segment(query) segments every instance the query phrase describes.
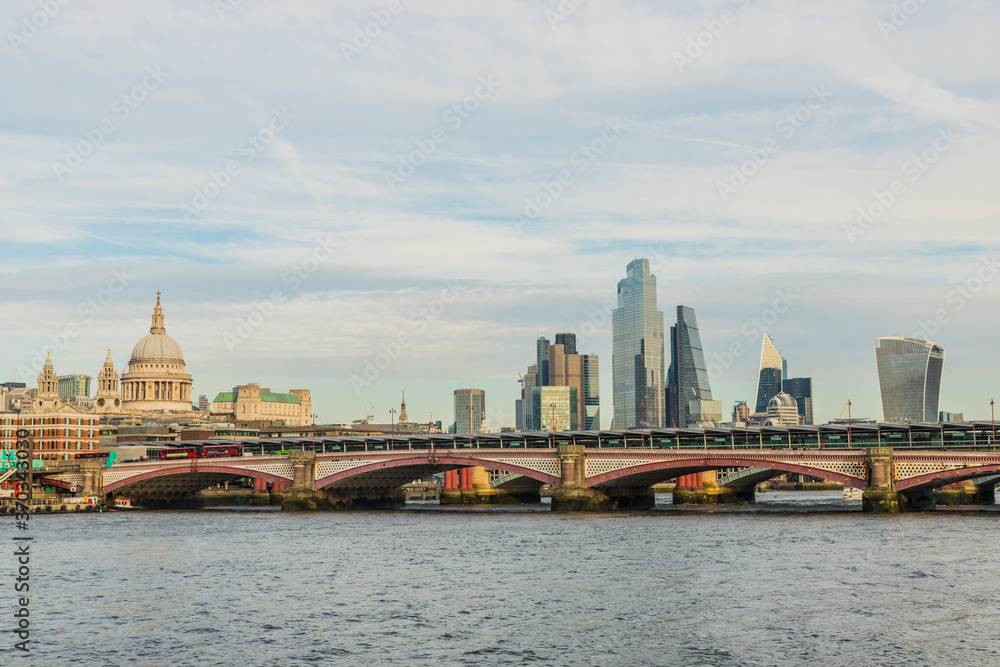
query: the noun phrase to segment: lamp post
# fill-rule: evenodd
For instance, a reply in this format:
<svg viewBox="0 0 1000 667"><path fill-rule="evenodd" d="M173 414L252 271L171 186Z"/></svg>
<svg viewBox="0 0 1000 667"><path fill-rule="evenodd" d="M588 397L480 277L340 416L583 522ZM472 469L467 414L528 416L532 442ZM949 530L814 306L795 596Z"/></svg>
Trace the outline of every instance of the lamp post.
<svg viewBox="0 0 1000 667"><path fill-rule="evenodd" d="M644 438L645 420L646 422L645 416L644 399L640 403L640 425L641 429L640 442L640 448L644 448Z"/></svg>
<svg viewBox="0 0 1000 667"><path fill-rule="evenodd" d="M555 403L551 403L550 406L552 410L551 414L550 427L551 436L552 444L552 448L555 448L554 432L555 426L554 412L556 405Z"/></svg>
<svg viewBox="0 0 1000 667"><path fill-rule="evenodd" d="M848 409L848 445L849 449L852 449L852 422L851 409L852 403L850 398L847 403Z"/></svg>
<svg viewBox="0 0 1000 667"><path fill-rule="evenodd" d="M390 447L390 451L392 451L394 447L394 417L396 412L397 411L393 408L389 410L391 419L391 426Z"/></svg>
<svg viewBox="0 0 1000 667"><path fill-rule="evenodd" d="M991 410L992 432L992 445L991 449L995 451L996 445L996 435L995 418L994 401L995 400L991 399Z"/></svg>
<svg viewBox="0 0 1000 667"><path fill-rule="evenodd" d="M318 416L315 414L311 414L311 432L312 446L312 450L315 451L315 422Z"/></svg>
<svg viewBox="0 0 1000 667"><path fill-rule="evenodd" d="M748 449L748 432L749 410L747 404L747 412L744 416L741 410L741 416L743 416L744 425L745 429L745 436L744 449Z"/></svg>
<svg viewBox="0 0 1000 667"><path fill-rule="evenodd" d="M467 407L468 415L470 442L470 449L473 445L473 440L472 433L473 435L472 417L473 407L471 394L470 396L470 401Z"/></svg>

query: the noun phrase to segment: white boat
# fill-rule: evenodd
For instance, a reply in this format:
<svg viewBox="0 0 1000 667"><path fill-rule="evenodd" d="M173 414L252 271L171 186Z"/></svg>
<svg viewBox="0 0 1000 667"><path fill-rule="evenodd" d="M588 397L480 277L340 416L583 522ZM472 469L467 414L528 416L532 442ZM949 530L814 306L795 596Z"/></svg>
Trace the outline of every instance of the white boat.
<svg viewBox="0 0 1000 667"><path fill-rule="evenodd" d="M843 492L843 499L858 500L862 499L862 490L852 487L844 487Z"/></svg>
<svg viewBox="0 0 1000 667"><path fill-rule="evenodd" d="M132 509L132 507L130 499L116 498L115 501L115 509Z"/></svg>

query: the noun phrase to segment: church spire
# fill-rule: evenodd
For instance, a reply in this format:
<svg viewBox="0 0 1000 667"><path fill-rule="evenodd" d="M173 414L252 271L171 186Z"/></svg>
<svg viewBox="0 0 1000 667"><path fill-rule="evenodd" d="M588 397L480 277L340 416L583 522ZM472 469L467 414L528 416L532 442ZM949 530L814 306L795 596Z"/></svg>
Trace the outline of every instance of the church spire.
<svg viewBox="0 0 1000 667"><path fill-rule="evenodd" d="M407 423L407 419L405 399L405 390L402 394L401 408L400 412L399 423L402 424Z"/></svg>
<svg viewBox="0 0 1000 667"><path fill-rule="evenodd" d="M157 300L152 317L152 324L150 328L150 333L165 333L164 318L160 302L160 292L157 290Z"/></svg>

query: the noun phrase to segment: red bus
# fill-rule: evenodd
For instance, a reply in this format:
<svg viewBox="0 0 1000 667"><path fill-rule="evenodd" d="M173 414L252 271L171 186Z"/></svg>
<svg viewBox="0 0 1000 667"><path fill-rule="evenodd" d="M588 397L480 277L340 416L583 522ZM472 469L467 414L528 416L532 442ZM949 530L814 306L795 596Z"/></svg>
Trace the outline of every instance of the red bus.
<svg viewBox="0 0 1000 667"><path fill-rule="evenodd" d="M199 458L224 457L237 457L243 455L243 449L241 445L235 445L228 444L224 445L206 445L202 446Z"/></svg>
<svg viewBox="0 0 1000 667"><path fill-rule="evenodd" d="M166 460L212 458L243 456L243 445L224 444L216 445L202 445L198 444L185 447L167 447L156 450L149 450L147 456L153 460Z"/></svg>
<svg viewBox="0 0 1000 667"><path fill-rule="evenodd" d="M150 450L148 454L150 458L161 460L173 460L186 458L193 459L197 458L197 449L194 447L185 447L183 448L165 448L158 450Z"/></svg>

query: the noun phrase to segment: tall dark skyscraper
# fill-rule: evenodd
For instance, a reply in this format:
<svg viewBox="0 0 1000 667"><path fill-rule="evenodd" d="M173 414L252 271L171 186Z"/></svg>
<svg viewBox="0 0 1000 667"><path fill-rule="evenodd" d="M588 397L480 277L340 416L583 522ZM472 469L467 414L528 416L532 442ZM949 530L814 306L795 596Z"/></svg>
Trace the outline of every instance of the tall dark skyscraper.
<svg viewBox="0 0 1000 667"><path fill-rule="evenodd" d="M584 422L580 427L585 430L592 431L600 430L600 400L599 377L599 360L598 355L592 354L582 355L583 361L583 397L585 411Z"/></svg>
<svg viewBox="0 0 1000 667"><path fill-rule="evenodd" d="M576 339L576 333L557 333L555 337L555 343L558 345L563 345L564 349L564 354L568 355L573 354L577 354Z"/></svg>
<svg viewBox="0 0 1000 667"><path fill-rule="evenodd" d="M694 309L684 306L677 306L677 324L670 329L671 353L671 364L668 373L667 402L667 424L679 427L697 426L704 423L721 421L721 403L713 399L696 317Z"/></svg>
<svg viewBox="0 0 1000 667"><path fill-rule="evenodd" d="M934 422L938 420L940 391L945 351L942 346L925 340L905 337L885 337L875 340L875 349L884 421L897 423Z"/></svg>
<svg viewBox="0 0 1000 667"><path fill-rule="evenodd" d="M650 272L648 259L636 259L628 264L626 277L617 285L617 307L612 314L613 344L613 390L614 410L612 428L621 429L641 426L652 427L665 425L664 319L662 311L657 310L656 279Z"/></svg>
<svg viewBox="0 0 1000 667"><path fill-rule="evenodd" d="M549 341L543 337L539 337L536 343L536 356L537 376L535 386L549 386Z"/></svg>
<svg viewBox="0 0 1000 667"><path fill-rule="evenodd" d="M759 373L756 393L755 414L766 413L770 399L782 391L782 379L783 369L782 358L776 349L770 336L764 333L763 338Z"/></svg>
<svg viewBox="0 0 1000 667"><path fill-rule="evenodd" d="M814 425L812 378L789 378L782 381L782 391L790 395L797 403L798 411L800 418L799 423L805 425Z"/></svg>

